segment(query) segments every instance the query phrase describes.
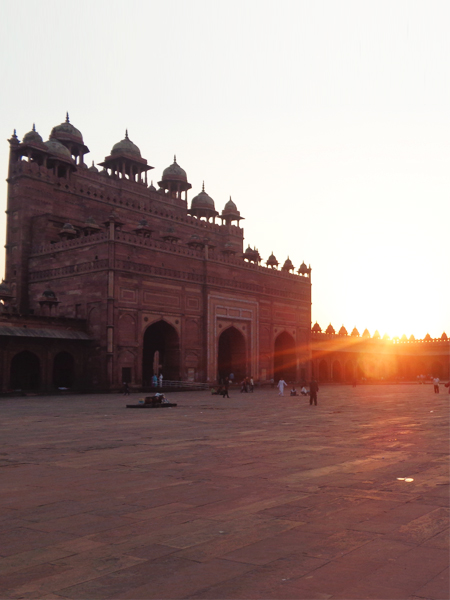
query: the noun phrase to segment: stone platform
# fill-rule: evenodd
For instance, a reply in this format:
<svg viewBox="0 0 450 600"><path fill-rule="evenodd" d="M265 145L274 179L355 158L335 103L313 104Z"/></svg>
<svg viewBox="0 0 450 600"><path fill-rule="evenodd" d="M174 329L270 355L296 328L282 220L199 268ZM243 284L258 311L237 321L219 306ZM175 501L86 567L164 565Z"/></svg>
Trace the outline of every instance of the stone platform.
<svg viewBox="0 0 450 600"><path fill-rule="evenodd" d="M357 387L331 386L319 390L319 406L310 406L307 397L279 398L276 389L266 389L243 395L233 389L229 400L203 392L176 393L177 408L160 411L129 411L124 405L138 400L140 394L15 398L1 399L0 500L0 598L64 599L336 599L447 599L449 595L448 515L449 511L449 394L434 395L432 385L386 385Z"/></svg>

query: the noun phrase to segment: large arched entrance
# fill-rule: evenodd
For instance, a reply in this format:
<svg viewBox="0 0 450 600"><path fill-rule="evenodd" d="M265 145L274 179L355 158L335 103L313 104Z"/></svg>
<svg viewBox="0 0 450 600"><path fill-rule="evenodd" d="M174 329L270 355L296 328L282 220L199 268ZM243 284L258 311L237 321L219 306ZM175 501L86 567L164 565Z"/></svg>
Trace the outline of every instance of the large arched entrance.
<svg viewBox="0 0 450 600"><path fill-rule="evenodd" d="M353 382L355 378L355 364L353 360L348 360L345 365L345 377L346 381L351 381Z"/></svg>
<svg viewBox="0 0 450 600"><path fill-rule="evenodd" d="M64 351L57 354L54 359L53 368L53 385L57 388L72 388L74 383L74 361L73 356L69 353Z"/></svg>
<svg viewBox="0 0 450 600"><path fill-rule="evenodd" d="M150 386L153 374L158 375L162 373L165 380L180 380L180 363L179 338L175 329L165 321L161 320L148 327L144 334L143 345L143 353L142 376L144 386Z"/></svg>
<svg viewBox="0 0 450 600"><path fill-rule="evenodd" d="M34 353L27 351L22 351L13 357L10 368L10 387L15 390L38 390L40 385L40 362L38 358Z"/></svg>
<svg viewBox="0 0 450 600"><path fill-rule="evenodd" d="M319 377L320 381L328 381L329 377L328 373L329 373L328 365L326 361L322 359L319 364Z"/></svg>
<svg viewBox="0 0 450 600"><path fill-rule="evenodd" d="M444 370L443 366L440 361L435 360L431 365L430 374L434 376L435 377L444 378Z"/></svg>
<svg viewBox="0 0 450 600"><path fill-rule="evenodd" d="M221 333L218 344L218 374L219 380L223 379L233 373L235 377L235 381L240 382L247 376L253 375L247 372L247 366L246 345L244 335L234 327L230 327Z"/></svg>
<svg viewBox="0 0 450 600"><path fill-rule="evenodd" d="M336 360L334 360L332 366L332 378L334 382L341 382L342 380L342 372L341 365L340 361Z"/></svg>
<svg viewBox="0 0 450 600"><path fill-rule="evenodd" d="M274 376L275 382L282 378L289 382L294 382L297 378L297 362L295 342L292 336L286 332L283 332L277 336L274 346Z"/></svg>

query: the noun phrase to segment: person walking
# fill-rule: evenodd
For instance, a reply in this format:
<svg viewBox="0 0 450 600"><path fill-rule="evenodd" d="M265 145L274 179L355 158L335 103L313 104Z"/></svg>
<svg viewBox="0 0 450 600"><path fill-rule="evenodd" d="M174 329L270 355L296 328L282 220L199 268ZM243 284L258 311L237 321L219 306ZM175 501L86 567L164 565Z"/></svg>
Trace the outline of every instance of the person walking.
<svg viewBox="0 0 450 600"><path fill-rule="evenodd" d="M310 383L310 405L314 403L317 407L317 392L319 391L319 387L317 382L314 378Z"/></svg>
<svg viewBox="0 0 450 600"><path fill-rule="evenodd" d="M435 377L433 380L434 389L434 393L439 393L439 385L440 381L439 377Z"/></svg>
<svg viewBox="0 0 450 600"><path fill-rule="evenodd" d="M279 396L284 396L284 389L287 384L284 379L280 379L277 385L277 386L279 390Z"/></svg>
<svg viewBox="0 0 450 600"><path fill-rule="evenodd" d="M159 387L163 388L162 387L163 383L163 377L162 372L159 376Z"/></svg>
<svg viewBox="0 0 450 600"><path fill-rule="evenodd" d="M222 390L222 395L224 399L226 397L229 398L229 384L230 382L228 377L226 377L224 383Z"/></svg>

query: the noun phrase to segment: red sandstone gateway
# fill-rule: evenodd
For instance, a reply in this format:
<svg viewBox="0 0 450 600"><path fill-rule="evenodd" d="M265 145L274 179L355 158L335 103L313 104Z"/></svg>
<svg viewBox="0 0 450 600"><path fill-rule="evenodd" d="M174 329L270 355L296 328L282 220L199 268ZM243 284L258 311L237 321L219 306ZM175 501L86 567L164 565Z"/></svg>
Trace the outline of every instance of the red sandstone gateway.
<svg viewBox="0 0 450 600"><path fill-rule="evenodd" d="M6 265L6 281L0 289L1 308L0 325L1 390L102 389L116 389L126 382L132 386L150 388L153 375L162 373L165 381L214 381L234 373L236 382L250 375L261 381L282 377L287 381L298 381L310 377L311 269L303 264L296 275L289 257L280 270L273 253L264 267L258 251L249 247L243 252L242 216L230 197L220 215L204 186L188 205L187 193L192 187L177 160L163 171L158 191L147 179L151 167L126 132L124 139L114 145L100 167L85 165L85 155L90 151L68 117L64 123L53 128L46 143L34 128L20 141L15 133L11 138L8 183Z"/></svg>

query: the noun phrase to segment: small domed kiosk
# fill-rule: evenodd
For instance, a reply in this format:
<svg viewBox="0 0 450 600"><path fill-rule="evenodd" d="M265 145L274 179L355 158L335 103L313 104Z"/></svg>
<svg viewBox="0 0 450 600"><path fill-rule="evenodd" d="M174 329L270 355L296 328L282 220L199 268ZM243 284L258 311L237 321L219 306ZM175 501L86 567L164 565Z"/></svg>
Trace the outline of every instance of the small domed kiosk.
<svg viewBox="0 0 450 600"><path fill-rule="evenodd" d="M84 163L84 155L89 153L89 148L84 143L82 133L70 123L68 113L66 113L66 121L54 127L53 128L50 135L50 140L56 140L66 147L71 155L74 159L75 164L79 165Z"/></svg>
<svg viewBox="0 0 450 600"><path fill-rule="evenodd" d="M36 131L35 124L33 124L32 130L25 134L22 142L19 146L18 158L26 157L29 162L34 162L40 165L47 166L47 162L48 150L40 134Z"/></svg>
<svg viewBox="0 0 450 600"><path fill-rule="evenodd" d="M294 270L295 267L294 266L292 262L288 256L282 267L282 271L286 272L290 272Z"/></svg>
<svg viewBox="0 0 450 600"><path fill-rule="evenodd" d="M273 252L272 253L266 262L266 264L267 266L273 268L271 269L278 268L279 262L276 258Z"/></svg>
<svg viewBox="0 0 450 600"><path fill-rule="evenodd" d="M188 211L190 215L199 218L204 217L209 222L211 218L214 222L215 217L219 214L215 209L215 205L214 201L205 191L205 186L203 181L202 191L196 196L192 199L191 206L190 210Z"/></svg>
<svg viewBox="0 0 450 600"><path fill-rule="evenodd" d="M222 220L222 224L231 225L235 221L237 222L237 226L239 226L239 222L245 218L241 217L240 213L237 209L236 205L230 197L229 201L226 204L220 216Z"/></svg>
<svg viewBox="0 0 450 600"><path fill-rule="evenodd" d="M187 202L187 191L192 188L191 184L187 182L187 176L186 171L179 166L176 160L176 156L175 155L173 164L166 168L163 172L161 181L157 182L161 189L166 190L170 197L178 199L182 199ZM182 192L184 192L184 198L182 198Z"/></svg>
<svg viewBox="0 0 450 600"><path fill-rule="evenodd" d="M128 130L126 130L124 139L116 143L111 150L110 155L101 163L97 163L101 166L111 175L117 178L145 184L147 187L147 171L154 169L147 164L147 160L142 158L140 150L137 145L132 142L128 136ZM144 174L144 180L141 179Z"/></svg>
<svg viewBox="0 0 450 600"><path fill-rule="evenodd" d="M250 244L245 251L243 257L243 258L249 262L255 263L257 264L261 261L261 257L258 250L255 248L251 249Z"/></svg>

